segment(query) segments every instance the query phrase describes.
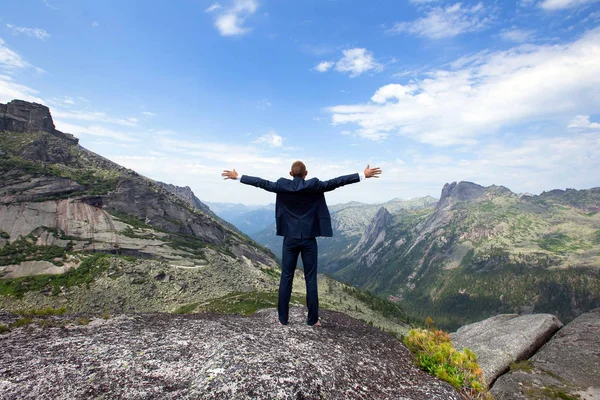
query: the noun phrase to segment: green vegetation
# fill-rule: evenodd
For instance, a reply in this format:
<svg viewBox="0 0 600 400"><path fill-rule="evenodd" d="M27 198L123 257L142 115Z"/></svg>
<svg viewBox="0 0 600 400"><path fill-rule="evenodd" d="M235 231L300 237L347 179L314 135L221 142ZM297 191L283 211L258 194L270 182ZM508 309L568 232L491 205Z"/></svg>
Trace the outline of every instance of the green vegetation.
<svg viewBox="0 0 600 400"><path fill-rule="evenodd" d="M9 239L10 237L10 236L7 232L0 230L0 238L5 239Z"/></svg>
<svg viewBox="0 0 600 400"><path fill-rule="evenodd" d="M38 316L48 316L63 315L66 311L66 307L57 308L48 307L41 309L34 309L21 311L16 314L23 316L31 317Z"/></svg>
<svg viewBox="0 0 600 400"><path fill-rule="evenodd" d="M422 321L428 316L434 318L439 326L452 332L463 325L490 317L497 314L519 312L523 306L534 306L536 312L556 314L560 320L567 323L578 315L571 305L576 303L580 309L590 310L600 306L600 270L593 268L552 269L527 267L520 265L504 265L502 269L497 268L493 270L473 272L467 269L459 268L447 271L430 270L429 274L423 276L421 280L422 284L414 290L405 294L402 304L403 308L411 311L411 316Z"/></svg>
<svg viewBox="0 0 600 400"><path fill-rule="evenodd" d="M452 345L449 334L440 330L412 329L402 342L415 354L417 364L420 368L434 376L449 383L457 389L475 399L492 399L491 395L487 392L486 385L483 380L481 368L477 365L477 357L472 351L466 348L462 351L457 351Z"/></svg>
<svg viewBox="0 0 600 400"><path fill-rule="evenodd" d="M192 303L180 307L176 309L173 313L178 314L189 314L193 312L197 307L199 303Z"/></svg>
<svg viewBox="0 0 600 400"><path fill-rule="evenodd" d="M84 259L76 269L72 269L63 274L57 275L39 275L20 278L8 279L0 280L0 295L9 296L21 297L28 291L50 288L53 295L60 294L62 286L66 288L85 284L88 285L107 270L110 264L108 255L104 254L95 254Z"/></svg>
<svg viewBox="0 0 600 400"><path fill-rule="evenodd" d="M90 323L90 319L87 317L79 317L77 320L77 324L80 325L88 325Z"/></svg>
<svg viewBox="0 0 600 400"><path fill-rule="evenodd" d="M594 234L593 243L596 244L600 244L600 230L597 230Z"/></svg>
<svg viewBox="0 0 600 400"><path fill-rule="evenodd" d="M211 300L203 304L193 303L178 308L175 312L181 314L191 313L196 310L200 311L230 314L251 315L260 309L277 307L278 296L277 292L248 292L246 293L235 293ZM306 304L303 296L293 293L291 299L291 303L302 304Z"/></svg>
<svg viewBox="0 0 600 400"><path fill-rule="evenodd" d="M7 265L18 264L25 261L49 261L56 265L61 266L63 261L66 257L66 250L62 247L54 245L46 246L39 246L35 245L36 238L29 234L27 237L18 239L12 243L6 245L0 249L0 265Z"/></svg>
<svg viewBox="0 0 600 400"><path fill-rule="evenodd" d="M158 230L150 225L149 225L143 220L133 215L119 211L114 210L110 210L109 213L123 222L130 225L134 228L145 229L153 229Z"/></svg>
<svg viewBox="0 0 600 400"><path fill-rule="evenodd" d="M564 254L570 252L575 251L582 248L581 244L576 243L574 239L563 233L559 232L544 235L538 242L539 246L543 249L555 253L560 254Z"/></svg>
<svg viewBox="0 0 600 400"><path fill-rule="evenodd" d="M0 334L2 334L10 331L10 328L3 324L0 324Z"/></svg>
<svg viewBox="0 0 600 400"><path fill-rule="evenodd" d="M405 311L397 304L386 299L377 296L368 291L359 289L349 286L343 285L341 290L351 295L360 301L366 304L369 309L380 313L385 317L399 324L408 323L408 317Z"/></svg>
<svg viewBox="0 0 600 400"><path fill-rule="evenodd" d="M121 173L118 171L99 169L93 168L69 167L62 164L53 164L50 169L52 175L70 179L86 187L85 193L89 195L100 195L108 193L110 191L115 190L118 182L121 177Z"/></svg>
<svg viewBox="0 0 600 400"><path fill-rule="evenodd" d="M524 361L515 362L510 365L510 371L521 371L529 373L531 373L533 369L533 367L530 361L528 360L522 360Z"/></svg>
<svg viewBox="0 0 600 400"><path fill-rule="evenodd" d="M279 269L271 268L261 268L261 271L270 276L278 280L279 280L281 276L281 272Z"/></svg>
<svg viewBox="0 0 600 400"><path fill-rule="evenodd" d="M101 313L101 318L106 320L110 319L111 316L109 312L105 311Z"/></svg>
<svg viewBox="0 0 600 400"><path fill-rule="evenodd" d="M30 324L33 323L33 319L29 317L24 317L20 319L10 324L9 323L9 328L15 328L25 326Z"/></svg>
<svg viewBox="0 0 600 400"><path fill-rule="evenodd" d="M580 400L580 396L573 396L568 394L563 390L553 386L541 388L537 387L526 388L525 392L526 396L531 399L551 399L574 400Z"/></svg>

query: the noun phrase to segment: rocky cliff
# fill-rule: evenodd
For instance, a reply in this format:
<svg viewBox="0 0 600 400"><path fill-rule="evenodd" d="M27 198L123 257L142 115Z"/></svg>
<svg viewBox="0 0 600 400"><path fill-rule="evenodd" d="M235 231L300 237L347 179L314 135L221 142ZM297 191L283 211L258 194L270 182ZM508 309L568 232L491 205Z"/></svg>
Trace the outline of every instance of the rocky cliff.
<svg viewBox="0 0 600 400"><path fill-rule="evenodd" d="M461 396L448 384L438 380L417 368L409 351L396 339L343 314L326 311L322 313L323 328L307 327L303 309L292 307L289 325L284 327L276 323L276 311L268 308L249 317L209 314L186 316L152 314L87 320L65 317L41 318L27 326L0 335L0 390L4 399L77 399L81 398L240 399L369 399L460 400ZM0 313L0 322L6 324L16 321L15 316Z"/></svg>
<svg viewBox="0 0 600 400"><path fill-rule="evenodd" d="M202 204L188 188L181 190L173 186L159 184L79 146L76 138L55 129L50 110L42 105L15 100L7 104L0 104L0 292L0 303L4 309L11 309L62 305L73 311L170 311L187 302L205 300L236 292L273 290L273 275L278 265L272 255L235 229L225 224ZM152 278L162 273L169 276L167 283Z"/></svg>

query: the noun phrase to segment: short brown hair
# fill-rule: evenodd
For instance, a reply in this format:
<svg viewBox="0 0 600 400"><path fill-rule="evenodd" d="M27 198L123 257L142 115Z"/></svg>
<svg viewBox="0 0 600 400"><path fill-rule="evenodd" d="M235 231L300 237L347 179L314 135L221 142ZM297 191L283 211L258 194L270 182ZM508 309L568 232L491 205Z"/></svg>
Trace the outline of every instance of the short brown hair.
<svg viewBox="0 0 600 400"><path fill-rule="evenodd" d="M300 161L296 161L292 164L291 168L291 172L292 176L304 178L306 174L306 167L304 163Z"/></svg>

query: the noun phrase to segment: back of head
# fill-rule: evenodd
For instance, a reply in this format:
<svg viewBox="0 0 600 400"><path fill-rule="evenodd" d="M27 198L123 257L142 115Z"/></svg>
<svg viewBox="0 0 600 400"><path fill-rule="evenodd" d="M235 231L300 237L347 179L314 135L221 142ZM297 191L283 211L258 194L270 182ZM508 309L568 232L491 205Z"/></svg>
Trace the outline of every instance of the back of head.
<svg viewBox="0 0 600 400"><path fill-rule="evenodd" d="M292 165L290 173L291 176L304 178L305 177L307 173L305 164L301 161L295 161Z"/></svg>

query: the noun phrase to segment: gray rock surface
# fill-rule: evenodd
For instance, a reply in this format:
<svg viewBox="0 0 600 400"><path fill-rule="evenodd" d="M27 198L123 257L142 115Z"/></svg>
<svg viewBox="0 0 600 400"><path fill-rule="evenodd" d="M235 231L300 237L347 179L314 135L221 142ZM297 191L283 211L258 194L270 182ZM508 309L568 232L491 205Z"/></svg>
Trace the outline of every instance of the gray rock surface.
<svg viewBox="0 0 600 400"><path fill-rule="evenodd" d="M75 145L79 142L73 135L63 133L55 129L55 126L52 119L49 108L43 105L19 100L14 100L6 104L0 103L0 131L24 132L31 131L44 131L68 140Z"/></svg>
<svg viewBox="0 0 600 400"><path fill-rule="evenodd" d="M513 362L529 358L540 348L562 327L562 323L554 316L549 314L535 314L519 316L515 314L503 314L475 323L463 326L450 336L455 347L460 350L466 347L474 351L478 356L478 362L483 371L485 381L489 386L499 376L506 371Z"/></svg>
<svg viewBox="0 0 600 400"><path fill-rule="evenodd" d="M528 366L529 371L518 370L510 372L498 378L491 391L497 400L525 399L535 394L553 390L562 392L571 396L579 395L582 400L600 399L600 309L596 309L578 317L559 331L552 339L529 360Z"/></svg>
<svg viewBox="0 0 600 400"><path fill-rule="evenodd" d="M267 309L248 317L209 314L180 316L165 314L152 314L116 317L108 320L94 319L89 325L46 328L35 327L14 329L0 336L0 391L5 399L69 399L92 398L175 399L369 399L461 400L460 395L451 387L415 367L410 352L397 340L367 325L342 314L326 311L322 313L323 329L304 325L305 315L301 308L292 308L290 325L283 327L277 323L275 310ZM56 325L64 324L67 317L52 317ZM0 314L0 322L9 323L12 316Z"/></svg>

